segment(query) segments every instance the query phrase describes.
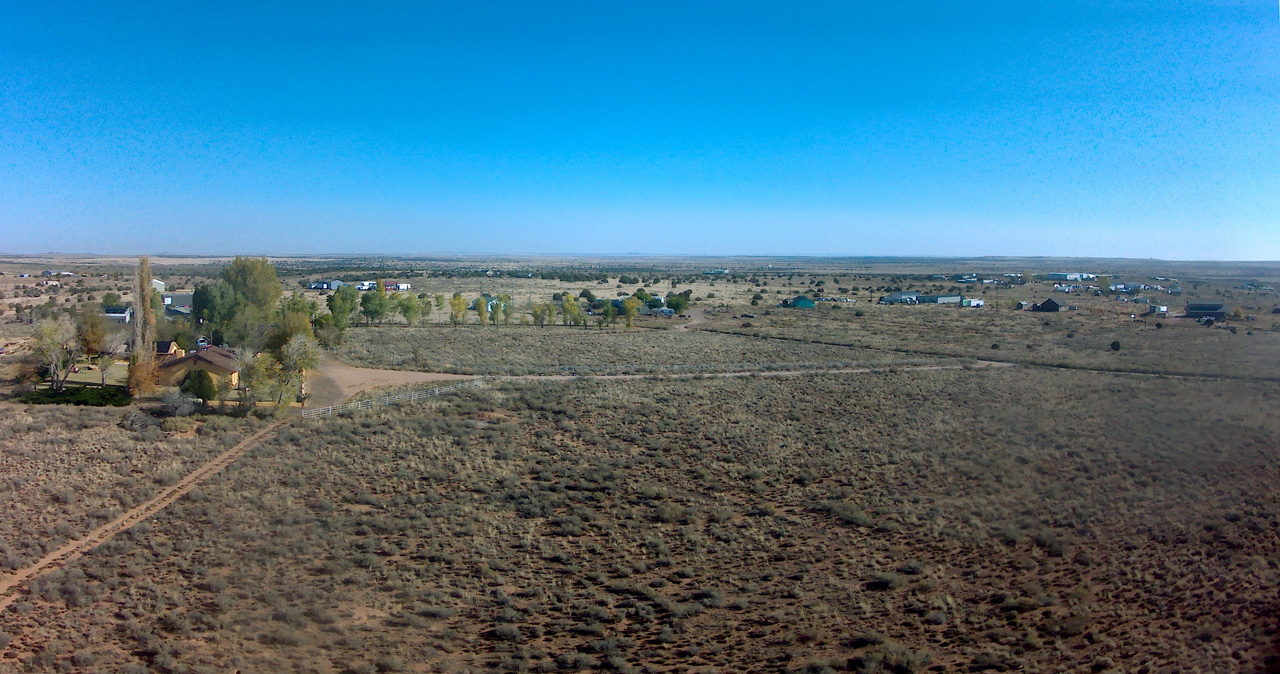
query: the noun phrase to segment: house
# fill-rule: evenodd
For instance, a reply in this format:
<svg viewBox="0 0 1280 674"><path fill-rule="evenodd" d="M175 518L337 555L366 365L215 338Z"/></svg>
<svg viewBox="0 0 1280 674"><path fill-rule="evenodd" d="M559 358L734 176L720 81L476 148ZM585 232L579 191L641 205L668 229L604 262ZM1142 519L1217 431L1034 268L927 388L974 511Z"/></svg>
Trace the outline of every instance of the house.
<svg viewBox="0 0 1280 674"><path fill-rule="evenodd" d="M166 289L166 284L163 282L153 278L150 282L152 289L160 293L164 293Z"/></svg>
<svg viewBox="0 0 1280 674"><path fill-rule="evenodd" d="M816 303L811 299L803 295L800 295L793 298L787 299L782 301L779 306L781 307L794 308L812 308L816 307Z"/></svg>
<svg viewBox="0 0 1280 674"><path fill-rule="evenodd" d="M168 340L155 342L155 357L157 363L161 363L173 358L180 358L185 356L185 351L180 348L176 341Z"/></svg>
<svg viewBox="0 0 1280 674"><path fill-rule="evenodd" d="M1096 274L1075 272L1069 273L1049 273L1044 275L1046 280L1065 281L1078 281L1096 278Z"/></svg>
<svg viewBox="0 0 1280 674"><path fill-rule="evenodd" d="M126 324L130 323L133 312L131 306L107 305L102 307L102 315L111 321L122 324Z"/></svg>
<svg viewBox="0 0 1280 674"><path fill-rule="evenodd" d="M185 307L190 308L193 302L193 293L162 293L162 303L167 308Z"/></svg>
<svg viewBox="0 0 1280 674"><path fill-rule="evenodd" d="M1149 305L1147 315L1154 315L1160 317L1167 317L1169 309L1167 305L1159 305L1154 303Z"/></svg>
<svg viewBox="0 0 1280 674"><path fill-rule="evenodd" d="M1032 306L1030 311L1039 312L1058 312L1063 310L1064 306L1054 299L1050 298Z"/></svg>
<svg viewBox="0 0 1280 674"><path fill-rule="evenodd" d="M924 304L960 304L962 300L962 295L943 294L938 295L920 295L916 297L917 303Z"/></svg>
<svg viewBox="0 0 1280 674"><path fill-rule="evenodd" d="M55 280L46 280L36 284L43 287L56 287L60 286L60 282Z"/></svg>
<svg viewBox="0 0 1280 674"><path fill-rule="evenodd" d="M676 314L675 310L665 307L661 307L653 310L654 314L662 316L668 318L673 318Z"/></svg>
<svg viewBox="0 0 1280 674"><path fill-rule="evenodd" d="M377 285L377 281L362 281L358 282L356 286L358 291L368 291L374 289Z"/></svg>
<svg viewBox="0 0 1280 674"><path fill-rule="evenodd" d="M1219 301L1195 301L1187 303L1185 314L1185 318L1211 318L1218 321L1225 320L1226 316L1226 311L1224 303Z"/></svg>
<svg viewBox="0 0 1280 674"><path fill-rule="evenodd" d="M313 282L308 285L308 289L315 290L335 290L339 288L343 285L343 282L339 280L326 280L324 281L319 281Z"/></svg>
<svg viewBox="0 0 1280 674"><path fill-rule="evenodd" d="M971 298L962 299L961 304L964 307L983 307L985 304L985 300L981 299Z"/></svg>
<svg viewBox="0 0 1280 674"><path fill-rule="evenodd" d="M383 282L383 289L387 292L407 291L411 289L411 284L407 283Z"/></svg>
<svg viewBox="0 0 1280 674"><path fill-rule="evenodd" d="M192 370L201 370L209 373L217 384L225 379L232 388L239 385L238 370L238 362L235 354L216 345L198 349L182 357L172 358L159 363L157 380L161 385L178 386Z"/></svg>
<svg viewBox="0 0 1280 674"><path fill-rule="evenodd" d="M906 292L894 292L880 298L878 304L918 304L919 293L912 291Z"/></svg>

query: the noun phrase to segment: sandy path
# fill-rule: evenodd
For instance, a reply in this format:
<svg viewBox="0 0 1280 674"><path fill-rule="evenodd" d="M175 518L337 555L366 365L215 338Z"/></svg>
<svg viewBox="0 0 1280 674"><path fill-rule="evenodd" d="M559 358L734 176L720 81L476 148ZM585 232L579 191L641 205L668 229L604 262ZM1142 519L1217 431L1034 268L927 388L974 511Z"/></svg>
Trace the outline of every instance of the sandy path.
<svg viewBox="0 0 1280 674"><path fill-rule="evenodd" d="M323 363L316 369L312 381L312 394L308 401L307 408L324 407L341 403L356 393L378 387L472 379L471 375L364 368L350 366L330 360Z"/></svg>
<svg viewBox="0 0 1280 674"><path fill-rule="evenodd" d="M117 518L92 531L82 539L69 542L43 557L34 564L0 578L0 613L18 597L11 591L24 582L58 566L62 566L156 513L186 494L199 484L229 465L285 422L274 422L201 466L174 485L164 489L156 497L129 510Z"/></svg>
<svg viewBox="0 0 1280 674"><path fill-rule="evenodd" d="M688 310L687 314L690 318L687 322L677 326L673 329L678 330L686 330L692 326L702 324L707 322L703 314L703 310L700 308L693 308Z"/></svg>
<svg viewBox="0 0 1280 674"><path fill-rule="evenodd" d="M514 375L495 378L510 380L552 380L556 381L578 379L617 380L636 380L653 378L668 379L761 377L785 377L833 374L865 374L883 372L902 371L958 370L965 369L966 365L925 365L923 366L890 366L858 368L783 370L760 370L708 373L659 374L655 373L638 374L590 375ZM1014 363L990 361L978 361L967 365L972 368L1002 367L1014 367Z"/></svg>

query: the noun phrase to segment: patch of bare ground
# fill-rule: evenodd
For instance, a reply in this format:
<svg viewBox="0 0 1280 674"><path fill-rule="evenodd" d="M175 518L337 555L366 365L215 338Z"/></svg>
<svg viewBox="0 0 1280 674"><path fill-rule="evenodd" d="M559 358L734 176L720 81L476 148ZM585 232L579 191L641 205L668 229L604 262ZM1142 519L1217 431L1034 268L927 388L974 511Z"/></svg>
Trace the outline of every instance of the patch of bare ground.
<svg viewBox="0 0 1280 674"><path fill-rule="evenodd" d="M470 379L469 376L440 373L355 367L331 360L322 363L310 376L312 394L308 400L308 407L321 407L339 404L356 394L378 388Z"/></svg>
<svg viewBox="0 0 1280 674"><path fill-rule="evenodd" d="M116 671L671 671L1260 671L1275 663L1280 507L1274 385L1120 377L1066 371L990 368L842 376L550 382L511 381L430 403L296 423L165 511L34 586L5 618L4 665L31 671L60 668Z"/></svg>

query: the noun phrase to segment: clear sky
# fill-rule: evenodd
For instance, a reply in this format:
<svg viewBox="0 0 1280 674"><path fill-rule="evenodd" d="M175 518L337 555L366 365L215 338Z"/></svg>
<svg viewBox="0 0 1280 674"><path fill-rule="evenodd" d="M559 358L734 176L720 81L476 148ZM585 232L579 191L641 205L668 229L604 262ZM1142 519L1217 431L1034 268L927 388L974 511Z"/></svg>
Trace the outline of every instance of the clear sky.
<svg viewBox="0 0 1280 674"><path fill-rule="evenodd" d="M1082 255L1206 259L1280 259L1280 9L1275 1L749 2L596 2L214 3L7 2L0 20L0 251L135 253L620 253L918 255Z"/></svg>

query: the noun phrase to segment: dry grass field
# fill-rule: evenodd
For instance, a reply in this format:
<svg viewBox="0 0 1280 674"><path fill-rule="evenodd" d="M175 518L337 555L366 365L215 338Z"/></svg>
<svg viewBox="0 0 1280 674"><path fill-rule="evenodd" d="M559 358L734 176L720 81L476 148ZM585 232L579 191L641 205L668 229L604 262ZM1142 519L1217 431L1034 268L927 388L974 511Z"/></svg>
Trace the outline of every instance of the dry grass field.
<svg viewBox="0 0 1280 674"><path fill-rule="evenodd" d="M6 571L26 566L45 553L111 519L169 485L253 431L259 423L251 419L199 418L162 420L149 418L132 424L122 419L143 419L134 412L108 409L31 406L0 403L0 513L0 567Z"/></svg>
<svg viewBox="0 0 1280 674"><path fill-rule="evenodd" d="M782 338L806 343L842 344L867 349L1011 361L1030 364L1146 372L1173 372L1250 377L1280 378L1280 331L1239 321L1235 333L1221 327L1205 328L1192 320L1175 318L1130 319L1130 314L1114 308L1051 313L942 306L821 306L809 310L775 309L744 326L742 321L723 317L702 328L745 336ZM1112 342L1119 342L1120 351L1111 350Z"/></svg>
<svg viewBox="0 0 1280 674"><path fill-rule="evenodd" d="M548 327L509 326L416 328L394 327L352 329L336 355L348 363L359 366L479 374L549 374L567 372L607 374L707 372L820 367L841 367L856 364L906 362L902 354L852 349L848 347L760 340L698 331Z"/></svg>
<svg viewBox="0 0 1280 674"><path fill-rule="evenodd" d="M35 585L3 624L13 637L0 662L22 671L198 672L593 671L675 672L982 671L1262 671L1275 658L1280 514L1277 395L1274 385L1015 368L816 377L502 383L448 400L294 425L165 512Z"/></svg>
<svg viewBox="0 0 1280 674"><path fill-rule="evenodd" d="M456 258L424 262L395 275L427 293L512 293L519 307L585 288L604 298L639 288L693 290L696 324L643 318L635 330L522 326L448 327L447 309L434 312L427 326L354 327L315 378L314 399L333 403L358 389L466 374L488 375L485 387L430 401L289 424L166 509L68 564L18 587L0 617L0 671L150 674L450 672L1122 672L1280 672L1280 342L1274 290L1243 288L1244 278L1275 279L1269 265L1171 264L1191 294L1247 308L1258 317L1208 329L1181 318L1130 320L1143 307L1103 297L1070 297L1080 310L1051 314L1010 311L1012 300L1050 297L1048 283L1004 287L1002 307L876 306L886 287L933 288L935 272L1060 270L1083 262L782 260L537 260L605 283L518 277L535 262ZM158 419L145 399L121 410L0 404L0 574L25 566L153 495L261 427L263 420L217 416ZM53 302L64 309L131 285L129 259L0 259L0 304ZM359 260L280 258L286 290L353 268ZM225 259L157 259L157 274L178 289L212 278ZM66 288L31 293L12 273L68 267L84 273ZM0 367L17 363L31 325L0 316ZM859 301L782 310L779 299L817 290ZM1172 273L1137 261L1098 261L1139 279ZM736 276L705 276L704 268L734 267ZM831 374L822 369L874 367L874 372ZM389 259L364 275L391 277ZM999 360L1015 367L979 368L977 360ZM713 376L787 371L794 376ZM644 280L619 284L618 271Z"/></svg>

